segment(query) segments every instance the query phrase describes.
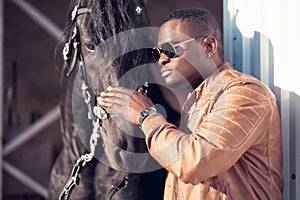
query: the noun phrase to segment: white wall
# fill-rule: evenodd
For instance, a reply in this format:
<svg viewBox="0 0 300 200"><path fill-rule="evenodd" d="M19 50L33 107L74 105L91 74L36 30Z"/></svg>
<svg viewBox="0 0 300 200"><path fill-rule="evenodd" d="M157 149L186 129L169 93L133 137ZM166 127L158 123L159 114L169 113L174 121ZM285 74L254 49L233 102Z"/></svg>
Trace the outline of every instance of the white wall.
<svg viewBox="0 0 300 200"><path fill-rule="evenodd" d="M253 75L269 86L277 96L279 108L281 113L284 163L283 166L283 174L285 183L284 194L284 199L289 200L300 199L300 185L299 181L300 171L300 138L299 134L300 128L299 119L300 121L300 80L298 77L300 73L297 56L298 51L296 50L300 45L300 41L298 38L300 34L299 22L300 14L299 10L300 2L295 0L223 0L224 32L225 59L233 64L236 69Z"/></svg>

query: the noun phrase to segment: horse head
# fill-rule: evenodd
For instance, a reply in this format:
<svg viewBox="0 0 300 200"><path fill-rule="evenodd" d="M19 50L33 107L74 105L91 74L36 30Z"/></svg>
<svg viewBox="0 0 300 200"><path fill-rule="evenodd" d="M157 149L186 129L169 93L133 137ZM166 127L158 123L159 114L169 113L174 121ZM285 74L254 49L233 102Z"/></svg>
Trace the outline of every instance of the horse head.
<svg viewBox="0 0 300 200"><path fill-rule="evenodd" d="M152 44L152 35L141 28L149 26L149 24L143 0L81 0L72 4L63 37L58 46L58 52L62 51L65 63L62 75L62 98L61 102L63 139L64 147L61 159L67 159L68 163L78 160L73 170L80 164L82 168L89 161L92 173L86 172L86 176L90 178L91 184L88 180L84 181L96 189L94 179L98 178L98 185L105 185L108 178L126 180L131 184L124 198L148 199L145 186L155 181L160 194L155 194L161 197L163 188L164 176L160 173L158 177L145 172L152 172L161 168L147 151L142 131L138 127L131 124L121 117L102 109L106 117L99 117L94 113L95 103L95 97L109 86L121 85L132 89L136 89L145 83L148 73L145 67L137 67L151 62L151 56L148 49ZM107 189L103 186L96 196L112 196L107 194L112 189ZM81 155L93 155L85 160ZM133 190L137 194L132 194L129 190ZM72 181L68 186L74 186ZM63 166L70 168L67 163ZM98 144L93 146L90 142ZM140 190L144 193L141 197Z"/></svg>

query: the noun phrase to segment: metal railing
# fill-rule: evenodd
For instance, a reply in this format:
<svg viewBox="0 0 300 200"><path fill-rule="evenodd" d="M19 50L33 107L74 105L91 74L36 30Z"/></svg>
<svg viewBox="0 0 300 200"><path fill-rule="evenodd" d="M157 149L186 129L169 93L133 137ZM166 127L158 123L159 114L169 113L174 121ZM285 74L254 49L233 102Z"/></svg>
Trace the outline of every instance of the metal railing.
<svg viewBox="0 0 300 200"><path fill-rule="evenodd" d="M7 143L3 147L2 143L4 134L3 131L3 91L3 66L4 60L3 56L4 52L3 48L4 16L4 1L0 0L0 13L2 17L0 19L0 78L1 82L0 87L0 135L1 142L0 145L0 151L1 155L0 162L0 200L3 198L3 171L5 171L32 190L46 199L48 194L47 188L40 183L29 175L24 172L14 165L4 159L7 156L18 149L37 135L43 130L58 120L60 115L59 106L56 106L46 114L30 126L13 138ZM10 0L26 14L37 24L42 28L52 37L58 40L61 34L60 28L37 9L25 0Z"/></svg>

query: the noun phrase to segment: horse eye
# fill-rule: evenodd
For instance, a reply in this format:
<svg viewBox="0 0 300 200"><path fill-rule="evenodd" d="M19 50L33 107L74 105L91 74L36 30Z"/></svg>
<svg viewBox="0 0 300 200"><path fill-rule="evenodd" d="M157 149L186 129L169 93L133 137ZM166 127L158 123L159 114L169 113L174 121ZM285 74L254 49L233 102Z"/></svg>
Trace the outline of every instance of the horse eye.
<svg viewBox="0 0 300 200"><path fill-rule="evenodd" d="M90 43L85 43L85 47L87 50L92 52L95 51L95 45Z"/></svg>

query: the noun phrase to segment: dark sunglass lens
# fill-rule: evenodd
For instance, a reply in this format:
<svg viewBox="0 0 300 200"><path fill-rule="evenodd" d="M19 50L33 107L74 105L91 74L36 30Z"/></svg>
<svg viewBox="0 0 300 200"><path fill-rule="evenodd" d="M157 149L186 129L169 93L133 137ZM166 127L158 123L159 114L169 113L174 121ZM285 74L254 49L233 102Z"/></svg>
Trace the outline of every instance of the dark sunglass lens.
<svg viewBox="0 0 300 200"><path fill-rule="evenodd" d="M171 43L167 42L169 43L166 43L162 44L161 48L163 53L169 58L173 58L176 54L176 51Z"/></svg>
<svg viewBox="0 0 300 200"><path fill-rule="evenodd" d="M160 50L157 48L153 48L152 51L153 58L154 58L156 62L158 62L160 57Z"/></svg>

